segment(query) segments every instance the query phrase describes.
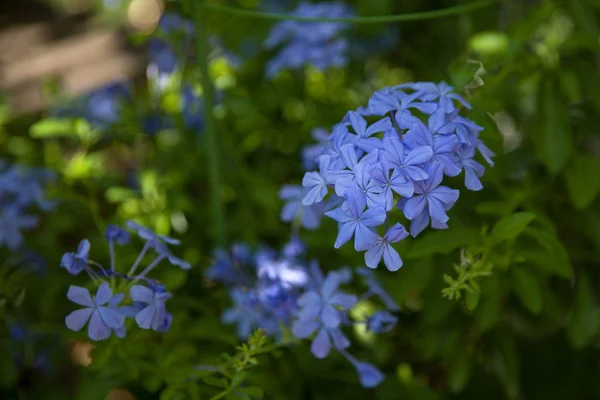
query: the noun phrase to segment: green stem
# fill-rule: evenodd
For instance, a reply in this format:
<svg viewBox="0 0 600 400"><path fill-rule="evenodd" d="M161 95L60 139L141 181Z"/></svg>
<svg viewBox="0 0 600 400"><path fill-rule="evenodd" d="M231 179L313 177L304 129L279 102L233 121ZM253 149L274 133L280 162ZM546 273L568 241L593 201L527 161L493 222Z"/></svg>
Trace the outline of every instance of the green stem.
<svg viewBox="0 0 600 400"><path fill-rule="evenodd" d="M206 3L198 0L190 0L191 9L195 25L196 33L197 62L201 75L201 80L203 91L205 133L206 147L205 151L208 164L209 181L211 196L211 212L213 219L213 227L216 238L216 244L220 247L225 247L226 243L226 231L224 211L220 196L220 173L219 156L217 143L215 122L213 114L214 102L214 93L209 74L208 60L209 54L209 41L202 17L201 7Z"/></svg>
<svg viewBox="0 0 600 400"><path fill-rule="evenodd" d="M335 22L359 24L384 23L422 20L439 18L452 15L461 14L490 6L498 3L502 0L482 0L480 1L453 7L436 10L412 13L392 15L364 17L332 18L325 18L307 17L285 14L247 10L218 4L203 2L198 2L198 7L207 9L218 12L252 18L280 21L287 20L309 22Z"/></svg>

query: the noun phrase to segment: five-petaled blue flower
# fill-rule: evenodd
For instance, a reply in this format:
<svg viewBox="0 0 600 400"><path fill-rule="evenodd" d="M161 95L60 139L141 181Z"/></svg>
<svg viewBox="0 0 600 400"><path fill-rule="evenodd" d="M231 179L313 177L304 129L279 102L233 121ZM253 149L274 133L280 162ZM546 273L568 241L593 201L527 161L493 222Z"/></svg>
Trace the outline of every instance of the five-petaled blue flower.
<svg viewBox="0 0 600 400"><path fill-rule="evenodd" d="M170 293L159 290L154 291L142 285L134 285L130 290L130 296L133 301L142 303L146 305L142 310L137 313L135 319L139 327L143 329L151 329L157 331L164 325L167 314L165 302L173 296Z"/></svg>
<svg viewBox="0 0 600 400"><path fill-rule="evenodd" d="M355 236L354 247L356 251L360 251L367 250L377 241L378 235L369 228L374 227L384 224L386 217L386 213L384 207L378 206L365 210L366 204L366 199L363 193L357 189L349 189L345 195L346 200L341 207L324 213L329 217L339 222L339 232L334 247L339 248Z"/></svg>
<svg viewBox="0 0 600 400"><path fill-rule="evenodd" d="M104 281L98 289L93 299L88 290L84 288L76 286L70 286L66 297L74 303L87 307L71 312L65 319L66 326L73 331L80 331L89 321L88 330L88 335L90 339L97 341L107 339L111 333L111 329L119 329L124 325L124 317L119 311L104 305L110 302L113 297L113 293L108 284Z"/></svg>

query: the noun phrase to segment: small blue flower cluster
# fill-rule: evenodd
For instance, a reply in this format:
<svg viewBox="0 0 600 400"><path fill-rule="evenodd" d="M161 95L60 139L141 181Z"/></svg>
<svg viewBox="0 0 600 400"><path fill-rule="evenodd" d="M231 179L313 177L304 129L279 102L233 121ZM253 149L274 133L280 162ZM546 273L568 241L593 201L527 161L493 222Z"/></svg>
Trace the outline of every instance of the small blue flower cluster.
<svg viewBox="0 0 600 400"><path fill-rule="evenodd" d="M23 242L22 231L35 228L39 221L37 216L28 214L31 208L35 206L41 210L48 211L54 208L55 202L48 200L45 196L44 184L55 180L55 174L47 169L35 169L20 165L11 165L0 159L0 247L6 246L11 250L16 250L22 246Z"/></svg>
<svg viewBox="0 0 600 400"><path fill-rule="evenodd" d="M273 77L282 70L288 68L299 68L307 65L311 65L321 70L331 67L344 66L348 63L348 43L346 39L339 36L341 32L348 28L348 24L333 22L306 22L286 20L278 23L273 26L263 45L269 50L284 44L280 51L267 65L267 76ZM319 3L301 2L292 15L307 17L340 18L353 16L352 10L345 4L341 2Z"/></svg>
<svg viewBox="0 0 600 400"><path fill-rule="evenodd" d="M109 338L113 332L122 339L126 335L125 318L133 318L140 328L163 332L168 331L172 321L172 314L167 312L165 302L173 296L166 291L163 285L147 276L161 261L166 260L171 264L186 270L190 268L189 263L174 256L167 245L179 245L179 240L157 234L147 228L128 220L127 227L135 231L145 243L140 253L128 272L124 274L117 271L115 255L115 245L127 245L130 240L129 232L121 227L109 224L105 233L105 238L109 245L111 265L110 269L106 269L99 264L89 259L90 244L89 240L82 240L76 252L64 253L60 265L73 275L78 275L85 270L98 287L96 294L92 297L88 289L71 285L66 297L73 302L84 307L69 314L65 320L66 326L73 331L79 331L88 323L88 337L97 341ZM156 256L140 274L135 273L149 251L153 251ZM112 286L102 278L111 278ZM125 300L127 304L120 304ZM116 289L119 293L113 294Z"/></svg>
<svg viewBox="0 0 600 400"><path fill-rule="evenodd" d="M108 85L92 91L88 93L84 96L52 110L53 117L82 118L88 121L94 128L102 130L107 129L120 120L122 107L123 102L131 100L131 88L129 83L125 82L114 82Z"/></svg>
<svg viewBox="0 0 600 400"><path fill-rule="evenodd" d="M320 131L316 137L320 142L304 151L305 165L318 167L317 171L306 172L301 186L288 185L281 190L280 197L287 201L281 216L284 221L300 220L307 229L316 229L323 214L338 222L339 231L334 247L339 248L354 237L355 251L365 251L365 264L375 269L382 260L390 271L397 271L402 265L402 260L392 244L409 236L402 224L392 222L389 214L397 207L410 222L410 233L414 238L429 225L435 229L446 229L449 218L447 214L459 197L459 191L441 185L444 176L454 177L464 171L466 188L475 191L482 189L481 177L486 169L473 158L477 149L491 166L494 153L478 137L482 128L470 120L460 116L455 101L467 108L471 107L467 101L453 92L453 88L444 83L421 82L388 87L373 94L367 106L349 112L328 137ZM370 124L364 117L376 117L376 121ZM378 230L385 225L383 233Z"/></svg>
<svg viewBox="0 0 600 400"><path fill-rule="evenodd" d="M225 323L236 324L240 338L246 338L258 327L271 336L281 339L286 331L290 330L295 337L301 339L312 337L311 351L316 358L326 358L333 348L350 361L359 373L361 384L366 387L376 387L383 379L383 374L370 364L356 360L347 350L351 343L342 329L362 323L372 333L382 333L391 330L398 320L391 312L399 311L399 307L379 283L371 270L360 268L356 271L369 290L360 297L340 291L340 285L351 283L354 274L350 268L342 268L324 275L315 261L307 263L303 260L304 244L298 239L293 239L280 253L264 248L254 253L245 245L235 244L230 251L218 250L215 254L214 264L206 271L206 278L224 283L229 289L234 306L224 312L222 318ZM373 296L378 296L386 307L386 311L380 310L365 320L358 321L350 319L349 312L358 302Z"/></svg>

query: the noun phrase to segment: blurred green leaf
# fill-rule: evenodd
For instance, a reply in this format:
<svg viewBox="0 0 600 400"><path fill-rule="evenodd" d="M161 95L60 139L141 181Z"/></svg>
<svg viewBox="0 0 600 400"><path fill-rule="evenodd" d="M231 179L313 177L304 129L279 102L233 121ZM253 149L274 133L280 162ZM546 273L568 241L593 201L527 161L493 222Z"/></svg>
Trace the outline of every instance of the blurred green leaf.
<svg viewBox="0 0 600 400"><path fill-rule="evenodd" d="M252 397L252 398L259 399L263 397L264 393L262 389L258 387L252 386L254 387L247 387L239 389L239 391L248 395Z"/></svg>
<svg viewBox="0 0 600 400"><path fill-rule="evenodd" d="M535 239L542 249L534 249L530 248L519 250L519 255L533 262L543 270L561 277L569 279L572 277L573 271L568 252L556 235L547 231L529 227L524 231L527 235Z"/></svg>
<svg viewBox="0 0 600 400"><path fill-rule="evenodd" d="M495 224L489 237L490 243L492 246L506 240L511 239L519 235L535 218L535 214L528 212L520 212L505 217L503 218Z"/></svg>
<svg viewBox="0 0 600 400"><path fill-rule="evenodd" d="M541 89L538 95L538 118L533 137L535 143L538 156L552 174L556 174L561 171L567 162L572 150L572 135L569 122L568 107L556 85L556 80L554 76L545 76L542 80Z"/></svg>
<svg viewBox="0 0 600 400"><path fill-rule="evenodd" d="M68 119L48 118L39 121L32 125L29 132L32 137L40 139L45 138L51 138L65 136L73 136L75 132L72 122Z"/></svg>
<svg viewBox="0 0 600 400"><path fill-rule="evenodd" d="M524 265L516 265L511 270L511 274L514 292L518 297L523 305L531 312L534 314L538 314L542 308L543 300L541 286L536 276L526 269Z"/></svg>
<svg viewBox="0 0 600 400"><path fill-rule="evenodd" d="M575 297L573 307L573 312L571 320L567 328L567 336L572 346L576 349L582 349L593 340L598 331L598 315L597 302L591 282L586 274L581 274L578 279L575 289Z"/></svg>
<svg viewBox="0 0 600 400"><path fill-rule="evenodd" d="M232 378L231 382L231 386L233 387L237 387L238 386L243 382L247 375L246 372L242 371L238 371Z"/></svg>
<svg viewBox="0 0 600 400"><path fill-rule="evenodd" d="M110 203L120 203L127 199L131 198L136 197L137 193L133 190L128 188L122 187L111 187L106 190L105 194L106 200Z"/></svg>
<svg viewBox="0 0 600 400"><path fill-rule="evenodd" d="M502 336L498 341L498 345L493 349L491 359L494 370L503 385L506 394L509 399L518 399L520 389L519 376L520 370L518 353L513 338L510 336Z"/></svg>
<svg viewBox="0 0 600 400"><path fill-rule="evenodd" d="M459 393L465 388L469 381L471 374L471 362L469 358L464 351L460 351L457 355L453 360L450 365L448 369L449 374L448 379L449 386L452 393Z"/></svg>
<svg viewBox="0 0 600 400"><path fill-rule="evenodd" d="M465 296L465 302L466 306L469 311L474 311L479 303L481 295L480 291L474 291L470 292L467 292Z"/></svg>
<svg viewBox="0 0 600 400"><path fill-rule="evenodd" d="M568 191L572 202L575 207L579 209L585 209L592 203L600 191L600 166L600 162L593 157L585 155L576 155L565 170L565 178Z"/></svg>
<svg viewBox="0 0 600 400"><path fill-rule="evenodd" d="M204 377L203 376L202 381L208 385L217 387L225 389L229 387L227 380L226 380L222 378L208 377Z"/></svg>

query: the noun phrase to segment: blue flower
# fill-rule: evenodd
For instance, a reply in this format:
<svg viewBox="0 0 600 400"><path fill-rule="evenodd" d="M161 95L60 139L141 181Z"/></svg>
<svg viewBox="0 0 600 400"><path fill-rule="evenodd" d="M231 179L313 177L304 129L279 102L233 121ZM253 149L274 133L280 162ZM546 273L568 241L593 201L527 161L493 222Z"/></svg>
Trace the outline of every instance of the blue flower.
<svg viewBox="0 0 600 400"><path fill-rule="evenodd" d="M377 334L381 333L388 332L393 329L396 324L398 319L387 311L377 311L367 319L366 324L367 330Z"/></svg>
<svg viewBox="0 0 600 400"><path fill-rule="evenodd" d="M130 220L126 222L126 226L136 231L139 237L147 241L152 242L156 241L163 242L174 245L179 245L180 241L176 239L154 233L151 229L147 228L136 223Z"/></svg>
<svg viewBox="0 0 600 400"><path fill-rule="evenodd" d="M387 269L391 271L396 271L401 267L403 263L397 251L392 247L391 243L395 243L400 241L408 236L408 232L406 230L401 224L397 223L388 230L382 238L378 238L374 245L365 254L365 262L368 267L373 269L377 267L383 258Z"/></svg>
<svg viewBox="0 0 600 400"><path fill-rule="evenodd" d="M218 281L229 284L233 284L247 282L250 280L246 272L242 267L250 261L244 257L239 257L233 249L231 252L223 249L216 249L213 254L213 262L205 272L205 276L211 280Z"/></svg>
<svg viewBox="0 0 600 400"><path fill-rule="evenodd" d="M22 230L27 230L35 228L38 223L38 218L34 216L22 214L22 209L13 205L9 205L3 207L0 213L0 245L4 244L11 250L15 250L21 246L23 242Z"/></svg>
<svg viewBox="0 0 600 400"><path fill-rule="evenodd" d="M339 232L334 247L338 248L355 236L354 247L356 251L361 251L370 248L377 239L378 235L368 228L384 224L386 217L386 213L383 207L378 206L365 210L366 204L366 200L363 193L359 190L355 189L350 189L346 194L346 200L341 207L324 213L329 217L339 222Z"/></svg>
<svg viewBox="0 0 600 400"><path fill-rule="evenodd" d="M471 106L461 95L453 93L453 88L444 82L437 84L430 82L418 82L416 83L412 83L399 85L398 88L409 88L415 90L423 101L433 101L438 100L438 107L448 113L450 113L456 110L453 100L457 100L464 106L470 110Z"/></svg>
<svg viewBox="0 0 600 400"><path fill-rule="evenodd" d="M363 282L368 288L368 294L376 295L385 305L390 311L399 311L400 308L396 302L392 298L388 292L383 288L375 276L373 270L366 268L357 268L357 273L363 277Z"/></svg>
<svg viewBox="0 0 600 400"><path fill-rule="evenodd" d="M485 171L485 167L473 159L475 155L475 145L463 145L458 152L458 159L465 173L465 185L469 190L476 191L482 190L483 186L480 180Z"/></svg>
<svg viewBox="0 0 600 400"><path fill-rule="evenodd" d="M353 362L353 366L354 365L359 376L359 380L362 386L366 388L372 388L378 386L384 379L384 375L373 365L368 363L362 362Z"/></svg>
<svg viewBox="0 0 600 400"><path fill-rule="evenodd" d="M306 196L307 190L298 185L284 185L279 192L279 197L287 202L281 210L281 220L285 222L291 222L297 218L299 218L303 227L310 230L316 229L319 227L321 218L324 210L324 203L319 203L308 206L302 205L302 199Z"/></svg>
<svg viewBox="0 0 600 400"><path fill-rule="evenodd" d="M261 309L257 294L254 290L247 290L240 288L235 288L230 291L230 296L235 306L224 311L222 317L222 321L227 324L236 323L238 336L242 339L247 339L255 328L260 327L272 332L273 328L272 324L269 326L265 324L265 319Z"/></svg>
<svg viewBox="0 0 600 400"><path fill-rule="evenodd" d="M312 23L288 20L275 24L263 45L269 50L279 46L284 45L281 51L267 65L267 75L272 78L281 70L287 68L299 68L308 64L322 70L335 66L344 66L347 62L348 41L338 36L342 30L346 29L347 25L333 22L326 22ZM332 18L349 16L352 14L349 8L343 3L320 3L316 4L304 2L299 5L292 15L318 17L328 17Z"/></svg>
<svg viewBox="0 0 600 400"><path fill-rule="evenodd" d="M89 261L90 242L86 238L79 243L78 249L76 253L70 252L64 254L61 260L60 266L66 269L69 273L73 275L77 275L82 272L87 265Z"/></svg>
<svg viewBox="0 0 600 400"><path fill-rule="evenodd" d="M418 181L426 179L428 177L427 173L423 170L422 165L429 161L433 155L432 148L428 145L420 146L416 146L411 150L406 149L404 145L400 139L396 137L389 137L384 139L384 150L380 151L384 162L390 168L394 168L397 173L403 176L406 181ZM403 196L408 197L412 196L412 193Z"/></svg>
<svg viewBox="0 0 600 400"><path fill-rule="evenodd" d="M418 195L406 200L403 205L403 211L406 217L411 220L410 233L414 237L424 230L431 218L432 227L436 229L443 229L447 227L446 223L449 219L446 213L454 204L457 200L459 196L459 191L443 186L439 186L443 178L443 166L438 163L433 163L428 170L429 178L423 181L415 182L415 191Z"/></svg>
<svg viewBox="0 0 600 400"><path fill-rule="evenodd" d="M135 317L135 319L139 327L143 329L152 329L157 331L163 327L167 315L165 302L173 296L169 293L161 291L154 291L144 286L138 285L134 285L130 290L130 296L133 301L146 304L146 307L139 311Z"/></svg>
<svg viewBox="0 0 600 400"><path fill-rule="evenodd" d="M175 256L169 249L165 244L157 240L148 243L152 243L152 248L157 252L159 259L167 259L171 265L179 267L184 270L188 270L192 267L190 263L182 259Z"/></svg>
<svg viewBox="0 0 600 400"><path fill-rule="evenodd" d="M423 123L419 122L414 124L413 128L408 131L404 139L405 143L413 148L420 146L429 146L434 153L431 158L432 162L436 162L442 165L444 174L448 176L456 176L462 171L456 160L455 153L460 143L456 135L452 134L448 135L444 134L438 134L434 135Z"/></svg>
<svg viewBox="0 0 600 400"><path fill-rule="evenodd" d="M368 107L365 111L365 115L375 115L382 116L388 113L393 113L396 122L400 128L405 129L412 127L419 119L413 115L410 109L416 109L426 114L431 114L438 108L436 103L419 101L420 93L407 94L399 90L396 86L395 88L385 88L374 93L368 103Z"/></svg>
<svg viewBox="0 0 600 400"><path fill-rule="evenodd" d="M327 172L330 162L330 157L326 155L322 155L319 159L319 172L307 172L304 176L302 183L303 187L308 190L302 201L303 206L309 206L315 203L321 202L328 192L327 181L325 174Z"/></svg>
<svg viewBox="0 0 600 400"><path fill-rule="evenodd" d="M393 129L390 119L387 117L367 126L367 121L357 112L350 111L345 118L356 133L353 138L353 141L357 147L367 152L368 152L381 147L381 142L378 138L372 137L375 133L387 132Z"/></svg>
<svg viewBox="0 0 600 400"><path fill-rule="evenodd" d="M340 178L335 181L335 191L338 196L344 197L349 190L351 196L360 196L366 203L369 208L385 206L387 204L385 190L380 184L378 180L373 178L373 170L380 167L378 164L374 165L369 163L366 157L353 167L353 176L349 177L347 176ZM375 152L374 159L378 158Z"/></svg>
<svg viewBox="0 0 600 400"><path fill-rule="evenodd" d="M394 205L393 192L405 197L411 197L414 192L414 187L412 181L406 179L405 175L401 171L400 169L394 169L390 176L390 168L386 162L376 164L370 171L370 174L375 184L381 191L381 195L384 202L385 211L390 211Z"/></svg>
<svg viewBox="0 0 600 400"><path fill-rule="evenodd" d="M71 312L65 319L66 326L73 331L80 331L89 321L88 332L89 338L95 341L107 339L111 333L111 329L117 329L123 326L124 322L124 316L114 309L103 305L112 300L113 294L107 282L104 282L98 289L93 299L87 289L80 287L71 285L66 297L74 303L87 307Z"/></svg>
<svg viewBox="0 0 600 400"><path fill-rule="evenodd" d="M109 242L114 242L119 245L124 245L128 244L130 240L130 236L128 231L117 225L109 224L105 231L105 240Z"/></svg>
<svg viewBox="0 0 600 400"><path fill-rule="evenodd" d="M298 315L299 321L312 321L317 320L328 328L337 328L342 321L342 316L340 311L335 307L338 306L347 310L354 306L357 300L355 296L338 291L340 283L340 275L333 273L329 273L318 290L311 290L304 293L298 300L298 304L301 308Z"/></svg>
<svg viewBox="0 0 600 400"><path fill-rule="evenodd" d="M306 338L318 331L311 345L311 351L318 358L325 358L331 350L332 341L334 348L339 350L347 348L351 344L339 328L346 315L347 310L354 306L357 300L356 296L337 291L343 276L335 272L330 272L324 280L320 281L321 271L316 267L317 278L320 282L313 289L306 292L298 298L297 303L301 307L297 318L292 327L292 333L299 338ZM337 308L341 306L342 310Z"/></svg>

